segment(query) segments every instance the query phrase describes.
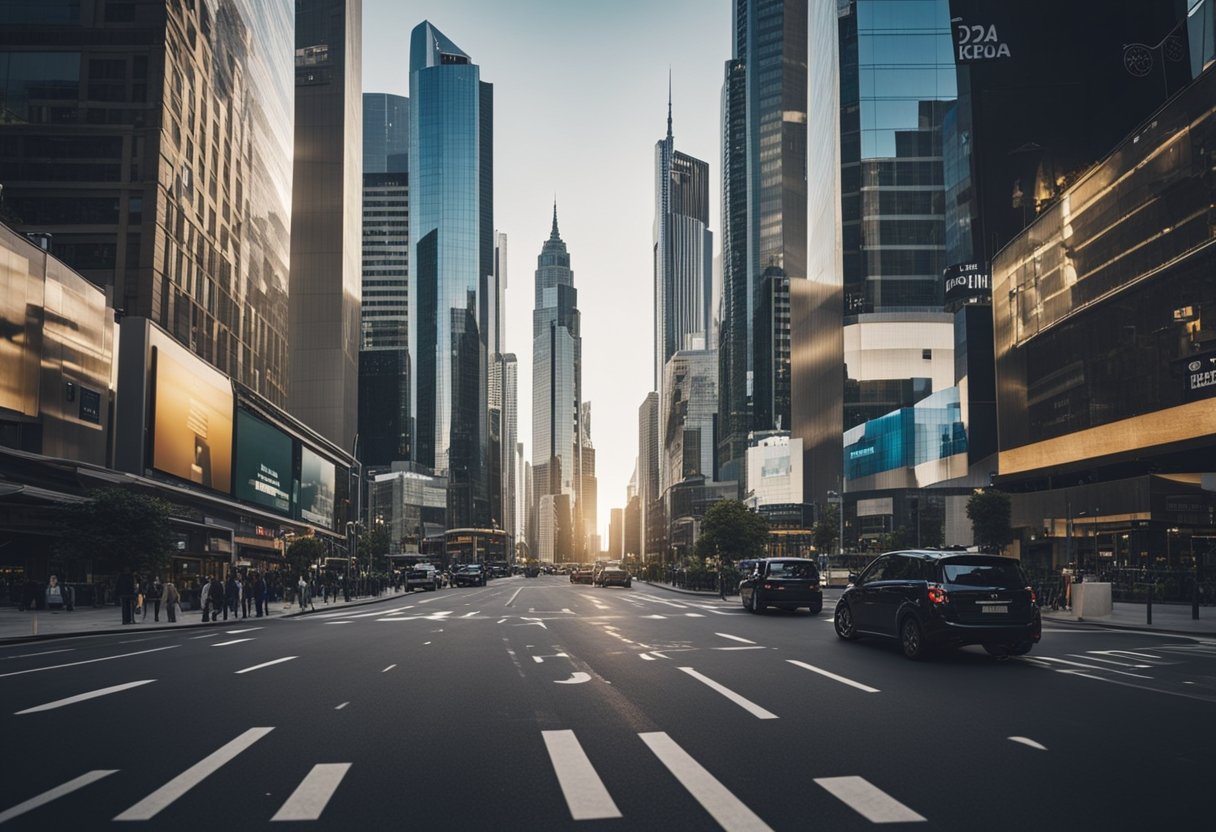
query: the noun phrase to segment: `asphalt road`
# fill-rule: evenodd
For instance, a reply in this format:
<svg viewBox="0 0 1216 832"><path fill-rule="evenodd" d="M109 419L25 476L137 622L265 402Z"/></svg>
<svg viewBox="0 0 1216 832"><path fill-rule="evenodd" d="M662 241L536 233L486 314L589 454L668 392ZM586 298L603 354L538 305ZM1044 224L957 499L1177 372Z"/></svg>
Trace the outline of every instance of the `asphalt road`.
<svg viewBox="0 0 1216 832"><path fill-rule="evenodd" d="M326 829L542 830L547 829L862 829L880 821L946 829L1059 829L1212 828L1209 790L1216 767L1216 640L1047 624L1042 643L1026 658L998 662L974 647L915 664L903 658L893 643L838 641L829 612L746 614L736 603L679 595L636 583L632 589L577 587L560 577L499 579L488 586L397 596L378 604L277 621L246 620L209 629L54 640L0 648L0 708L3 742L0 826L29 829L91 829L132 822L182 830L244 829L295 819Z"/></svg>

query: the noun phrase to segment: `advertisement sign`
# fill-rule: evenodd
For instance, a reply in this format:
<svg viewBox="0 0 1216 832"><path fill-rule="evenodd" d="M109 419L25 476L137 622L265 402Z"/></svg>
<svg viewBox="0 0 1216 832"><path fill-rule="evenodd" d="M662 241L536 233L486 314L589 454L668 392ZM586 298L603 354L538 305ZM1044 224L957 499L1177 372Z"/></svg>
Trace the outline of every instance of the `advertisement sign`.
<svg viewBox="0 0 1216 832"><path fill-rule="evenodd" d="M298 511L300 519L329 528L334 528L336 493L335 483L336 477L336 465L326 458L316 453L306 446L301 447L301 467Z"/></svg>
<svg viewBox="0 0 1216 832"><path fill-rule="evenodd" d="M1216 351L1186 357L1182 362L1184 370L1184 397L1186 401L1195 401L1216 396Z"/></svg>
<svg viewBox="0 0 1216 832"><path fill-rule="evenodd" d="M156 346L154 350L154 400L151 468L217 491L231 493L231 455L233 428L233 395L230 380L188 353L180 362L166 350Z"/></svg>
<svg viewBox="0 0 1216 832"><path fill-rule="evenodd" d="M968 300L991 300L991 277L986 263L971 262L951 265L944 270L945 300L947 304L954 302Z"/></svg>
<svg viewBox="0 0 1216 832"><path fill-rule="evenodd" d="M237 431L235 470L235 497L262 506L280 514L290 516L292 512L293 444L291 437L245 410L237 410Z"/></svg>
<svg viewBox="0 0 1216 832"><path fill-rule="evenodd" d="M988 21L981 22L967 21L960 17L952 19L956 62L965 63L1013 57L1009 45L1001 36L995 23Z"/></svg>

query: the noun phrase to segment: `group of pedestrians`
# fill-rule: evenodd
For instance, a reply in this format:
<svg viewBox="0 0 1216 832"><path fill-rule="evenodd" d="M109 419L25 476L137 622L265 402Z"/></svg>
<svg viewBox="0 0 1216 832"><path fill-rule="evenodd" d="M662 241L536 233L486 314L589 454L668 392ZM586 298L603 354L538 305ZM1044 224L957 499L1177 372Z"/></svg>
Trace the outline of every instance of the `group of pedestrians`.
<svg viewBox="0 0 1216 832"><path fill-rule="evenodd" d="M269 612L269 594L268 583L261 574L255 571L249 571L242 576L235 572L229 575L227 581L222 581L217 577L213 576L205 580L200 591L200 605L204 621L217 621L221 613L224 621L228 620L230 612L234 618L248 618L252 610L256 617L262 617Z"/></svg>

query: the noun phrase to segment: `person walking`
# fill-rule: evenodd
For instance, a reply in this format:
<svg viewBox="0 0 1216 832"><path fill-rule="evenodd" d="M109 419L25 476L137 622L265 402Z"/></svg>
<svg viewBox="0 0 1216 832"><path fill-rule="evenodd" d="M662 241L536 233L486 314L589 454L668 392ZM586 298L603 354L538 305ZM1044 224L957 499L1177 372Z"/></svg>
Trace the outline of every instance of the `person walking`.
<svg viewBox="0 0 1216 832"><path fill-rule="evenodd" d="M253 573L247 572L240 583L241 595L241 618L245 620L249 615L252 603L252 583Z"/></svg>
<svg viewBox="0 0 1216 832"><path fill-rule="evenodd" d="M51 612L56 613L63 609L71 607L67 601L67 595L66 588L59 586L57 575L51 575L45 593L46 608Z"/></svg>
<svg viewBox="0 0 1216 832"><path fill-rule="evenodd" d="M225 621L226 619L225 592L224 583L220 580L218 576L213 576L210 585L209 599L211 603L211 622L217 621L221 610L225 610Z"/></svg>
<svg viewBox="0 0 1216 832"><path fill-rule="evenodd" d="M146 620L149 602L151 603L154 614L154 622L158 622L161 608L161 600L163 592L163 588L158 576L152 579L150 587L145 587L145 593L142 618Z"/></svg>
<svg viewBox="0 0 1216 832"><path fill-rule="evenodd" d="M297 587L299 596L299 607L302 611L308 606L309 600L309 586L303 574L299 579Z"/></svg>
<svg viewBox="0 0 1216 832"><path fill-rule="evenodd" d="M199 602L203 614L202 616L205 623L208 619L210 606L210 577L205 577L201 585Z"/></svg>
<svg viewBox="0 0 1216 832"><path fill-rule="evenodd" d="M263 617L264 612L264 608L266 604L267 588L266 580L261 573L257 573L255 577L255 581L253 590L256 614L256 617Z"/></svg>
<svg viewBox="0 0 1216 832"><path fill-rule="evenodd" d="M231 611L235 620L238 609L240 588L236 575L232 573L225 584L225 603L223 619L227 621L229 611Z"/></svg>
<svg viewBox="0 0 1216 832"><path fill-rule="evenodd" d="M159 605L163 603L165 607L168 623L176 623L176 609L180 599L178 591L172 581L168 581L161 585L161 595L157 603L157 613L159 613Z"/></svg>
<svg viewBox="0 0 1216 832"><path fill-rule="evenodd" d="M135 577L129 568L124 568L123 572L119 575L116 586L116 591L122 611L122 625L134 624L134 604L136 592L136 584Z"/></svg>

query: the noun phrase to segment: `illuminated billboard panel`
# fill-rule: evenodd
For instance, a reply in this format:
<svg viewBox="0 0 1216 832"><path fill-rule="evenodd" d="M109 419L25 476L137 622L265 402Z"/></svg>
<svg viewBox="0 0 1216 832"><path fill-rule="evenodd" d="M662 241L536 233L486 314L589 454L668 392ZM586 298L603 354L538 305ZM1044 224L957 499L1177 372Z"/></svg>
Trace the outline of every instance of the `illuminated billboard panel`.
<svg viewBox="0 0 1216 832"><path fill-rule="evenodd" d="M326 458L316 453L306 446L302 446L299 497L299 516L302 520L329 528L333 528L335 523L336 469L335 464Z"/></svg>
<svg viewBox="0 0 1216 832"><path fill-rule="evenodd" d="M236 474L235 497L253 503L285 516L292 516L293 440L287 434L240 408L237 412Z"/></svg>
<svg viewBox="0 0 1216 832"><path fill-rule="evenodd" d="M151 468L220 492L231 493L233 417L233 396L231 384L227 378L192 356L186 356L187 360L178 360L165 349L156 346L154 350L154 406Z"/></svg>

